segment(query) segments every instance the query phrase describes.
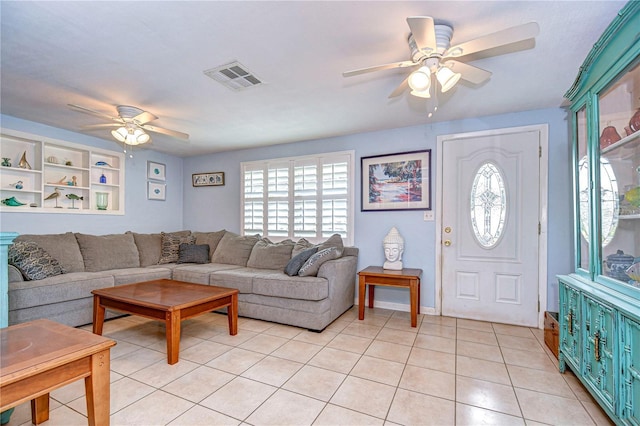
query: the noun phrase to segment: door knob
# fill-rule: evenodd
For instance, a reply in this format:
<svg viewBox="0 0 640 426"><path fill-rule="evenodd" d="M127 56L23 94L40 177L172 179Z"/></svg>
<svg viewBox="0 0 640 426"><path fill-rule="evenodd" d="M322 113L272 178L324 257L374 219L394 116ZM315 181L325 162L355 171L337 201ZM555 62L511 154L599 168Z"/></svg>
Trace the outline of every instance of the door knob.
<svg viewBox="0 0 640 426"><path fill-rule="evenodd" d="M444 243L445 246L448 247L451 245L451 241L449 240L445 240Z"/></svg>
<svg viewBox="0 0 640 426"><path fill-rule="evenodd" d="M451 233L451 227L446 227L444 230L445 233Z"/></svg>

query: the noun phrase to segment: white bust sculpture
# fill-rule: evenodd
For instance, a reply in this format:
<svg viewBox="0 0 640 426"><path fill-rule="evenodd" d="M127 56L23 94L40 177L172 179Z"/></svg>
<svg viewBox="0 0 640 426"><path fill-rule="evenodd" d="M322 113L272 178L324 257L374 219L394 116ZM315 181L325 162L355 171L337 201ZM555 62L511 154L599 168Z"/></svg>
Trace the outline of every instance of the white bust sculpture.
<svg viewBox="0 0 640 426"><path fill-rule="evenodd" d="M404 240L395 227L393 227L386 236L383 241L384 252L386 260L383 266L383 269L395 270L399 270L403 269L402 256L404 249Z"/></svg>

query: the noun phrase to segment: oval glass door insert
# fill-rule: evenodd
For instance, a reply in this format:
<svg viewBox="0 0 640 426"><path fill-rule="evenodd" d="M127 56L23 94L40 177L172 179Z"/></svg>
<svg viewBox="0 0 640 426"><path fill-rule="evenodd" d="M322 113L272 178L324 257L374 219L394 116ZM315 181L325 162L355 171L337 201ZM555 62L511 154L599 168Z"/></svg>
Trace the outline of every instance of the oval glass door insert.
<svg viewBox="0 0 640 426"><path fill-rule="evenodd" d="M487 162L480 166L476 174L471 188L470 201L471 212L470 212L473 231L476 239L480 245L486 248L490 248L496 245L503 233L506 216L507 204L506 193L503 175L497 167L493 163Z"/></svg>

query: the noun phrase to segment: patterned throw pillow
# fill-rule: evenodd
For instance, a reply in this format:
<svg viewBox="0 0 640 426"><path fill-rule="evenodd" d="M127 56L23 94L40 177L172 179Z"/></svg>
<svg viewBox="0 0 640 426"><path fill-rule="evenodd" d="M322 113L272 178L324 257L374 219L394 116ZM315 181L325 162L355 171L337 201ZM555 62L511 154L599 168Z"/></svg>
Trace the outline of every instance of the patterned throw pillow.
<svg viewBox="0 0 640 426"><path fill-rule="evenodd" d="M310 257L304 264L300 269L298 273L299 276L316 276L319 270L321 265L330 260L336 259L340 257L341 253L339 252L337 247L331 247L319 251Z"/></svg>
<svg viewBox="0 0 640 426"><path fill-rule="evenodd" d="M53 276L59 275L65 272L56 259L52 257L43 249L33 242L23 241L18 241L10 246L8 252L8 263L19 269L22 273L26 280L38 280Z"/></svg>
<svg viewBox="0 0 640 426"><path fill-rule="evenodd" d="M183 236L178 236L166 233L161 233L162 239L162 249L161 256L158 262L160 264L174 263L178 261L179 255L180 244L184 243L189 244L195 244L196 237L191 235Z"/></svg>
<svg viewBox="0 0 640 426"><path fill-rule="evenodd" d="M292 258L285 267L284 271L287 275L292 276L298 275L300 269L308 259L316 253L318 249L317 247L312 247L308 249L301 252Z"/></svg>
<svg viewBox="0 0 640 426"><path fill-rule="evenodd" d="M209 245L207 244L199 245L182 243L179 247L179 255L178 259L176 263L193 263L202 264L209 263Z"/></svg>

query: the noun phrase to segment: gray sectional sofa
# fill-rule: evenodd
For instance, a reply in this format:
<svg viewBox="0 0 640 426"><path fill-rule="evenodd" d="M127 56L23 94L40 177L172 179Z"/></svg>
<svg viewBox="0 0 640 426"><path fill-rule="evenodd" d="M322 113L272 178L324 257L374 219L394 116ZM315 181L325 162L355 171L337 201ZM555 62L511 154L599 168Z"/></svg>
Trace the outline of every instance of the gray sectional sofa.
<svg viewBox="0 0 640 426"><path fill-rule="evenodd" d="M65 273L34 280L25 280L23 271L9 264L9 324L15 324L44 317L73 327L92 322L93 300L91 290L161 278L239 289L239 315L321 331L354 304L358 248L344 246L337 235L315 247L331 256L307 267L307 276L289 275L282 271L296 262L290 259L314 246L303 239L297 242L287 241L276 244L256 236L242 236L223 230L215 232L198 232L182 231L173 233L141 234L132 232L101 236L73 233L42 235L19 235L14 242L33 242L58 262ZM210 246L205 263L181 263L184 245L192 244L197 247ZM107 317L112 317L120 313L107 312Z"/></svg>

